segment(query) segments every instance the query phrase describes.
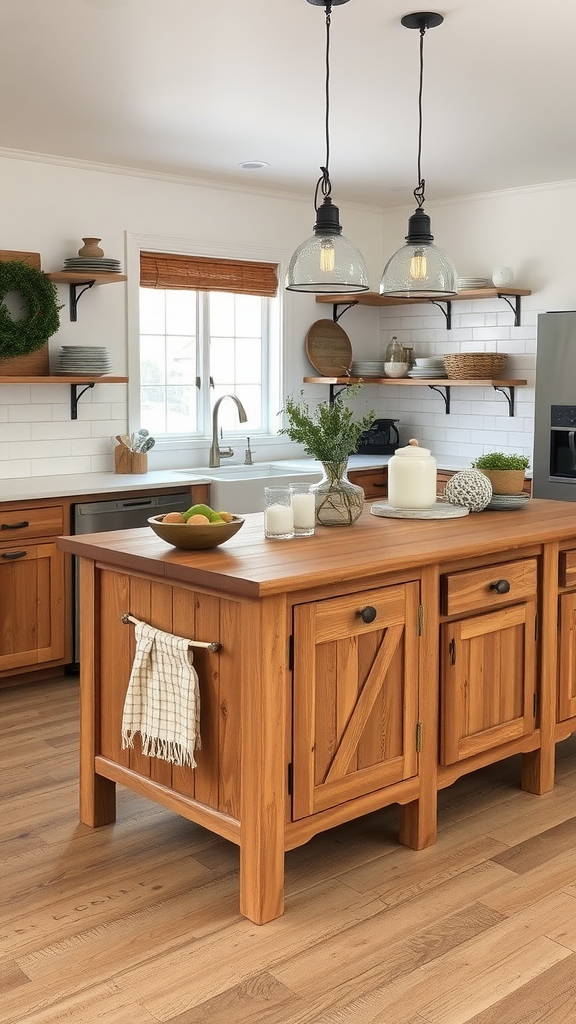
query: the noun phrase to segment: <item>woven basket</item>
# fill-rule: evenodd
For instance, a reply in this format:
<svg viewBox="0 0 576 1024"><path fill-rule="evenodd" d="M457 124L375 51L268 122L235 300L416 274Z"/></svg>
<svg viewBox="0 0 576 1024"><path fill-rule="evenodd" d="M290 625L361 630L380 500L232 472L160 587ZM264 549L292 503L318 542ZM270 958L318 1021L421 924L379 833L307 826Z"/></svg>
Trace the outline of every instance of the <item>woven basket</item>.
<svg viewBox="0 0 576 1024"><path fill-rule="evenodd" d="M445 354L443 358L448 378L453 379L491 379L498 376L504 370L508 358L507 354L483 353L467 353Z"/></svg>

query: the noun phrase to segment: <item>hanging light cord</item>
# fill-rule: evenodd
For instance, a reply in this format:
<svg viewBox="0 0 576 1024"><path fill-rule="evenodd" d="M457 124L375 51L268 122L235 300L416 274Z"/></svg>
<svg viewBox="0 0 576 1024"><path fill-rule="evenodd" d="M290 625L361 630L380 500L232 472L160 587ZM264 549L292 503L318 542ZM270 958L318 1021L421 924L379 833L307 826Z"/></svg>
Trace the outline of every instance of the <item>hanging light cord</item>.
<svg viewBox="0 0 576 1024"><path fill-rule="evenodd" d="M421 23L420 28L420 78L419 83L418 106L419 125L418 138L417 175L419 183L413 194L419 209L421 208L425 200L425 181L421 175L422 134L423 113L422 108L423 84L424 56L424 37L427 25Z"/></svg>
<svg viewBox="0 0 576 1024"><path fill-rule="evenodd" d="M326 29L325 72L325 133L326 151L325 166L321 166L322 174L316 185L314 201L315 210L318 211L318 201L320 191L325 199L331 195L331 183L329 175L330 144L329 137L330 90L330 37L331 15L332 7L329 2L326 6Z"/></svg>

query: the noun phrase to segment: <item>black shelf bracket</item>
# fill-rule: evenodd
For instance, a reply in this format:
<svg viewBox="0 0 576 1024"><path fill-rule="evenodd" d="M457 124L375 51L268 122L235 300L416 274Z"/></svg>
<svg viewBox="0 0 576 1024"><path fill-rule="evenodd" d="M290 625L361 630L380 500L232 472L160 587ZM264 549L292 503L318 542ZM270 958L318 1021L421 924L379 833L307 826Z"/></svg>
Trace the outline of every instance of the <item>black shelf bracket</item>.
<svg viewBox="0 0 576 1024"><path fill-rule="evenodd" d="M430 299L430 302L439 308L445 317L446 321L446 329L451 331L452 325L452 303L449 299L445 301L445 309L443 304L438 300Z"/></svg>
<svg viewBox="0 0 576 1024"><path fill-rule="evenodd" d="M71 389L71 419L74 420L78 419L77 412L78 401L87 390L94 388L96 382L92 382L82 388L84 389L78 393L78 388L80 385L73 383L70 385Z"/></svg>
<svg viewBox="0 0 576 1024"><path fill-rule="evenodd" d="M95 279L91 281L79 283L80 282L70 283L69 286L69 297L70 321L77 322L77 307L79 299L85 292L93 287L95 283Z"/></svg>
<svg viewBox="0 0 576 1024"><path fill-rule="evenodd" d="M332 405L334 401L338 394L345 390L349 385L346 384L342 385L331 384L329 386L329 404ZM338 391L334 390L338 387Z"/></svg>
<svg viewBox="0 0 576 1024"><path fill-rule="evenodd" d="M521 295L514 295L514 302L511 301L509 296L498 292L498 298L505 300L514 313L514 326L521 326Z"/></svg>
<svg viewBox="0 0 576 1024"><path fill-rule="evenodd" d="M358 300L354 300L344 304L333 303L333 320L336 324L344 313L358 304ZM343 308L339 314L338 312L339 305L343 305Z"/></svg>
<svg viewBox="0 0 576 1024"><path fill-rule="evenodd" d="M515 387L511 386L505 387L493 385L495 391L500 392L504 395L508 403L509 411L509 417L514 417L515 401Z"/></svg>
<svg viewBox="0 0 576 1024"><path fill-rule="evenodd" d="M445 385L444 387L437 385L433 385L428 385L430 389L435 391L441 395L445 404L445 411L446 415L450 414L450 385Z"/></svg>

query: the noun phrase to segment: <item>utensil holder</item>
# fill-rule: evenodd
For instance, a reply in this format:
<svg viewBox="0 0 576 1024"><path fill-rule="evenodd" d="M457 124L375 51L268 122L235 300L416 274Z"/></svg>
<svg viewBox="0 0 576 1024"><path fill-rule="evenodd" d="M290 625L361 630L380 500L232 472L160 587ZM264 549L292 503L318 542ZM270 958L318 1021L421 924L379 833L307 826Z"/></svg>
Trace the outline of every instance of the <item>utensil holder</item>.
<svg viewBox="0 0 576 1024"><path fill-rule="evenodd" d="M133 452L122 444L118 444L114 449L115 472L118 474L143 474L148 472L148 457L146 453Z"/></svg>

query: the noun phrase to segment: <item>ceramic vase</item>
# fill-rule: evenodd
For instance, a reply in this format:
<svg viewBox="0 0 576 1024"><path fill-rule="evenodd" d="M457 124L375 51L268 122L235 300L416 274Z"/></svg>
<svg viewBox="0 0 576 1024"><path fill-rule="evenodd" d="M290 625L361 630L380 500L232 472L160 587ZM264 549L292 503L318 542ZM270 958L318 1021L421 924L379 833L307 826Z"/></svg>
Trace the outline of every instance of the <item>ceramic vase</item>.
<svg viewBox="0 0 576 1024"><path fill-rule="evenodd" d="M347 476L347 461L323 463L323 477L320 482L311 486L315 496L316 521L319 525L330 526L338 526L351 525L358 519L362 512L364 503L364 492L361 487L350 482Z"/></svg>
<svg viewBox="0 0 576 1024"><path fill-rule="evenodd" d="M104 257L104 252L98 243L102 240L99 238L86 237L82 239L84 244L78 251L78 256L86 258L100 258Z"/></svg>

